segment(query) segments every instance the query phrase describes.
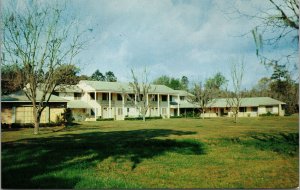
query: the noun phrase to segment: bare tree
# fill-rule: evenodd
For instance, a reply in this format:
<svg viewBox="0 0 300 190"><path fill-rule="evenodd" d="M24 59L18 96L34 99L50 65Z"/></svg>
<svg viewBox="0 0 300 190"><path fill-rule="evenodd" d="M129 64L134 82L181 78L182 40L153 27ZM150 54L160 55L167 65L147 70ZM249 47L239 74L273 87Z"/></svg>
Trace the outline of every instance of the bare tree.
<svg viewBox="0 0 300 190"><path fill-rule="evenodd" d="M149 100L149 94L150 90L155 91L155 89L152 89L151 85L148 80L148 74L146 69L145 68L140 78L140 82L139 80L132 69L131 70L131 71L133 82L130 82L129 84L132 88L135 95L135 100L133 100L133 98L130 99L133 101L135 101L135 106L139 111L140 115L142 115L144 123L145 121L145 120L147 112L151 106L151 103L149 102L152 102L155 96L153 94ZM128 98L130 98L129 95Z"/></svg>
<svg viewBox="0 0 300 190"><path fill-rule="evenodd" d="M215 92L212 88L204 88L204 84L203 86L201 81L199 84L195 83L193 88L192 91L192 95L190 95L187 97L189 102L193 103L197 107L201 110L199 111L202 112L202 119L204 119L204 116L205 110L209 104L213 103L215 95L216 90Z"/></svg>
<svg viewBox="0 0 300 190"><path fill-rule="evenodd" d="M38 134L41 114L51 98L51 94L61 78L62 73L60 68L64 65L74 63L74 58L84 47L87 41L83 39L84 31L80 31L76 18L70 19L70 15L67 15L66 4L54 2L47 3L34 0L29 2L21 0L22 6L18 6L11 3L2 11L2 19L4 27L2 27L3 53L1 58L3 64L18 64L22 69L21 73L22 79L21 88L32 103L33 108L34 126L34 134Z"/></svg>
<svg viewBox="0 0 300 190"><path fill-rule="evenodd" d="M259 9L258 13L254 15L250 15L246 13L243 13L238 10L235 10L241 15L253 19L260 21L251 31L253 37L255 42L256 48L256 55L261 61L264 65L273 67L276 64L286 65L295 60L298 55L299 28L299 0L267 0L268 8L264 9ZM284 55L278 58L273 57L269 57L263 53L264 46L275 47L286 46L285 41L289 41L289 44L292 50L288 52ZM294 63L294 67L293 69L297 68L297 63ZM264 3L266 1L261 1Z"/></svg>
<svg viewBox="0 0 300 190"><path fill-rule="evenodd" d="M233 60L231 64L231 76L233 88L233 92L231 93L229 92L228 91L226 100L228 105L229 106L231 111L233 114L234 118L234 122L237 123L237 119L239 111L242 101L242 90L241 86L243 78L244 72L244 62L243 57L240 61L238 60Z"/></svg>

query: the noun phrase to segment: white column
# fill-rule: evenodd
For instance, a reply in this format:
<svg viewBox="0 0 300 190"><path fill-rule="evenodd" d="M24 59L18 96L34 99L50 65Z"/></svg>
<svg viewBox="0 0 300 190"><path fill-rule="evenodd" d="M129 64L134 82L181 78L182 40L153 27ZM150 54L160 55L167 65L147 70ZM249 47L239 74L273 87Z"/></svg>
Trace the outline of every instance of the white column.
<svg viewBox="0 0 300 190"><path fill-rule="evenodd" d="M125 98L123 97L125 97L123 93L122 95L122 107L123 119L125 119Z"/></svg>
<svg viewBox="0 0 300 190"><path fill-rule="evenodd" d="M281 116L281 104L279 104L278 107L278 115Z"/></svg>
<svg viewBox="0 0 300 190"><path fill-rule="evenodd" d="M137 95L135 94L134 100L135 108L135 112L139 112L137 106Z"/></svg>
<svg viewBox="0 0 300 190"><path fill-rule="evenodd" d="M147 112L149 115L150 118L149 107L149 97L148 96L150 95L146 94L146 100ZM147 114L146 113L146 115L147 115Z"/></svg>
<svg viewBox="0 0 300 190"><path fill-rule="evenodd" d="M168 109L167 113L167 117L170 118L170 96L168 93L167 97Z"/></svg>
<svg viewBox="0 0 300 190"><path fill-rule="evenodd" d="M111 92L109 92L109 118L112 118L111 105Z"/></svg>
<svg viewBox="0 0 300 190"><path fill-rule="evenodd" d="M96 107L94 107L95 121L97 118L97 107L96 109L97 104L96 106L97 101L97 96L95 95L97 95L95 90L94 95L95 101L96 103L93 105Z"/></svg>
<svg viewBox="0 0 300 190"><path fill-rule="evenodd" d="M177 116L180 116L180 97L178 93L178 102L177 100L178 105L177 108L178 106Z"/></svg>
<svg viewBox="0 0 300 190"><path fill-rule="evenodd" d="M160 98L158 93L157 96L157 104L158 112L158 116L160 116Z"/></svg>

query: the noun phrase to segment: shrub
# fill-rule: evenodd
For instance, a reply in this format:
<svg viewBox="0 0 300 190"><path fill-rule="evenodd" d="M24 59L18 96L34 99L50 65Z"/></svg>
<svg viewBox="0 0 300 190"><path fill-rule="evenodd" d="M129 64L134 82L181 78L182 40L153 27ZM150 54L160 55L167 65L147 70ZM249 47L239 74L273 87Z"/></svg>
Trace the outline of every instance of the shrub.
<svg viewBox="0 0 300 190"><path fill-rule="evenodd" d="M64 111L63 118L67 125L71 125L74 120L74 118L72 114L72 112L70 108L66 108Z"/></svg>
<svg viewBox="0 0 300 190"><path fill-rule="evenodd" d="M97 121L113 121L115 119L113 118L102 118L100 117L95 120Z"/></svg>
<svg viewBox="0 0 300 190"><path fill-rule="evenodd" d="M183 116L181 115L179 116L170 116L170 118L183 118Z"/></svg>
<svg viewBox="0 0 300 190"><path fill-rule="evenodd" d="M262 114L259 116L278 116L278 114L273 114L270 112L265 113L267 114Z"/></svg>
<svg viewBox="0 0 300 190"><path fill-rule="evenodd" d="M143 117L128 117L126 118L125 116L125 120L143 120ZM162 116L156 116L152 117L145 117L146 120L157 119L162 119Z"/></svg>

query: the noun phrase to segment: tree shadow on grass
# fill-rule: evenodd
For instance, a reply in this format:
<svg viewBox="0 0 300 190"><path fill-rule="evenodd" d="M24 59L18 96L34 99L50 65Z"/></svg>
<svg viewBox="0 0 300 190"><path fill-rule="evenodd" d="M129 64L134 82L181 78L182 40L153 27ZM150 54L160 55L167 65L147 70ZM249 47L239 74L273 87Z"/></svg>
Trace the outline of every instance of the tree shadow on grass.
<svg viewBox="0 0 300 190"><path fill-rule="evenodd" d="M298 155L299 145L299 133L282 133L274 134L260 133L252 132L248 135L252 138L243 139L236 137L238 138L231 138L223 139L223 141L240 144L249 147L254 147L260 150L264 150L276 152L283 155L292 156Z"/></svg>
<svg viewBox="0 0 300 190"><path fill-rule="evenodd" d="M78 182L82 180L81 174L74 172L82 169L93 168L99 163L105 159L111 157L116 160L120 158L129 160L132 164L131 170L134 170L144 159L150 159L168 152L173 152L181 154L185 154L198 155L205 154L205 148L204 144L198 141L189 139L176 140L160 138L172 135L188 135L195 134L195 132L155 129L142 129L144 130L104 132L92 132L77 134L66 134L53 137L44 137L20 140L13 142L2 143L2 188L74 188Z"/></svg>

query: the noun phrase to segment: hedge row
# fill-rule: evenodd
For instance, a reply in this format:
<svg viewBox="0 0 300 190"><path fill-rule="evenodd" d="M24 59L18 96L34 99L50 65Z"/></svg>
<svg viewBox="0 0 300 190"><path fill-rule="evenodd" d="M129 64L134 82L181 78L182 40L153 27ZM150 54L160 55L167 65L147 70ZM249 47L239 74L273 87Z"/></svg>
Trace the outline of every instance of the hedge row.
<svg viewBox="0 0 300 190"><path fill-rule="evenodd" d="M30 123L14 123L10 124L2 123L1 126L1 128L5 129L8 128L33 128L34 126L34 124ZM51 127L60 126L63 124L61 123L40 123L39 127Z"/></svg>
<svg viewBox="0 0 300 190"><path fill-rule="evenodd" d="M96 121L113 121L115 119L113 118L97 118Z"/></svg>
<svg viewBox="0 0 300 190"><path fill-rule="evenodd" d="M125 117L125 120L143 120L143 117L133 117L135 118L131 117ZM162 119L162 117L161 116L157 116L155 117L145 117L146 120L158 119Z"/></svg>

